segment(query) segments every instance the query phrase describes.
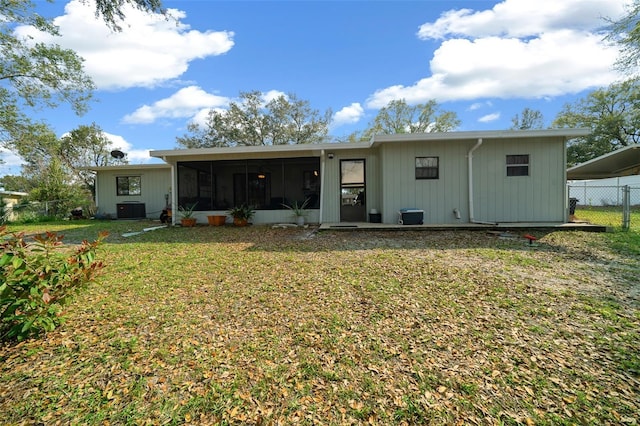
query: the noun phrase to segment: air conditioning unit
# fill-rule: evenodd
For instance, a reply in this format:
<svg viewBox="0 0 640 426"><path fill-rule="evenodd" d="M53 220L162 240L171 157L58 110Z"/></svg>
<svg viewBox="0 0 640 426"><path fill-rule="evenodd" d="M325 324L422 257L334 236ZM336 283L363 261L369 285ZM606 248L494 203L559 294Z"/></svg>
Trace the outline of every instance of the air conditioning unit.
<svg viewBox="0 0 640 426"><path fill-rule="evenodd" d="M146 218L146 208L145 203L135 202L129 203L121 203L117 204L117 219L135 219Z"/></svg>

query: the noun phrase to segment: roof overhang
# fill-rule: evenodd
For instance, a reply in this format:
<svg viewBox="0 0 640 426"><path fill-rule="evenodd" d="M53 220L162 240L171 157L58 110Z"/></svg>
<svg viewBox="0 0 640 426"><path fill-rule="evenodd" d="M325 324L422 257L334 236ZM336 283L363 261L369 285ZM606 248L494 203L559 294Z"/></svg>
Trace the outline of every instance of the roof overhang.
<svg viewBox="0 0 640 426"><path fill-rule="evenodd" d="M29 194L25 192L9 191L0 191L0 196L6 196L21 197L25 197L29 195Z"/></svg>
<svg viewBox="0 0 640 426"><path fill-rule="evenodd" d="M152 157L160 158L166 161L178 161L238 159L248 159L289 158L306 156L313 157L317 157L321 156L323 152L331 152L340 150L365 149L370 147L370 142L359 142L357 143L334 143L312 144L280 145L258 146L243 146L212 148L184 149L165 150L149 151Z"/></svg>
<svg viewBox="0 0 640 426"><path fill-rule="evenodd" d="M125 171L134 170L138 171L142 170L165 169L169 169L172 167L168 164L163 163L161 164L132 164L120 165L100 166L96 166L82 167L81 170L96 171Z"/></svg>
<svg viewBox="0 0 640 426"><path fill-rule="evenodd" d="M590 133L590 129L548 129L544 130L526 130L446 132L381 135L375 135L369 142L345 143L332 143L285 145L253 146L243 146L211 148L160 150L150 151L151 156L169 162L202 160L249 159L288 158L306 156L320 157L323 152L327 153L336 151L366 149L385 143L423 142L449 140L466 141L474 141L478 139L493 140L506 139L517 140L534 138L565 141L573 138L586 136Z"/></svg>
<svg viewBox="0 0 640 426"><path fill-rule="evenodd" d="M635 144L617 150L572 167L567 170L567 180L573 180L599 179L634 175L640 174L640 144Z"/></svg>
<svg viewBox="0 0 640 426"><path fill-rule="evenodd" d="M588 136L591 130L584 128L573 129L567 128L562 128L560 129L528 130L468 131L456 132L421 133L417 133L386 135L375 135L372 140L372 145L376 145L382 143L398 143L405 142L454 140L461 141L474 141L481 139L489 141L494 140L508 139L512 140L529 139L543 139L556 140L559 138L565 141L574 138Z"/></svg>

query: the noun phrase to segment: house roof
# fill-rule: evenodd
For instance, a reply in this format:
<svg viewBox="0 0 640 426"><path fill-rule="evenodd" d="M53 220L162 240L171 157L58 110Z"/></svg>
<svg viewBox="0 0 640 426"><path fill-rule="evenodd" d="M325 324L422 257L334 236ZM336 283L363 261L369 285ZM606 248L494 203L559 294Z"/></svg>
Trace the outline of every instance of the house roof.
<svg viewBox="0 0 640 426"><path fill-rule="evenodd" d="M367 149L372 145L368 142L360 142L356 143L332 143L310 144L280 145L256 146L243 146L212 148L182 149L150 151L150 155L165 160L169 158L176 159L187 160L191 157L196 157L200 158L213 157L219 159L227 157L230 159L247 158L254 157L258 154L262 158L271 158L310 156L320 156L323 151L333 151L349 149Z"/></svg>
<svg viewBox="0 0 640 426"><path fill-rule="evenodd" d="M164 164L129 164L121 165L99 166L95 166L83 167L82 170L99 171L105 170L108 171L113 171L122 170L120 171L136 170L136 171L148 169L170 169L171 165L162 163Z"/></svg>
<svg viewBox="0 0 640 426"><path fill-rule="evenodd" d="M389 135L376 135L372 141L373 145L380 143L396 143L413 141L458 140L467 140L474 141L478 139L488 140L497 139L511 139L513 140L537 138L562 138L566 140L578 137L586 136L590 134L590 130L585 128L573 129L561 128L563 129L525 130L508 130L486 131L473 131L451 132L427 133L399 134Z"/></svg>
<svg viewBox="0 0 640 426"><path fill-rule="evenodd" d="M311 156L320 156L323 151L328 152L342 150L367 149L380 144L422 141L463 140L474 141L481 138L487 140L498 139L562 138L566 140L587 135L591 132L587 129L548 129L546 130L531 130L515 131L511 130L499 131L476 131L454 132L422 133L383 135L375 135L369 142L345 143L333 143L263 146L242 146L215 148L181 149L149 151L151 156L165 160L169 159L176 160L186 160L197 157L200 159L208 157L236 159L254 157L258 154L261 158L280 157Z"/></svg>
<svg viewBox="0 0 640 426"><path fill-rule="evenodd" d="M9 191L0 191L0 196L8 196L21 197L25 197L29 195L29 194L25 192Z"/></svg>
<svg viewBox="0 0 640 426"><path fill-rule="evenodd" d="M567 180L573 180L595 179L635 175L640 174L640 144L635 144L617 150L572 167L567 170Z"/></svg>

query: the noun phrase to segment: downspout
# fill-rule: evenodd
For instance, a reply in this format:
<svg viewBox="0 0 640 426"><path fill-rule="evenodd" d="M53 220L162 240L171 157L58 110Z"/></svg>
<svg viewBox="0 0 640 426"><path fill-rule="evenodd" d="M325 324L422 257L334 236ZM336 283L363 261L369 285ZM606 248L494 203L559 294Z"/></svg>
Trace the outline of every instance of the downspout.
<svg viewBox="0 0 640 426"><path fill-rule="evenodd" d="M468 190L469 220L470 223L487 224L496 225L497 223L493 222L479 221L475 219L474 214L473 189L473 152L481 146L483 142L482 138L478 138L477 143L469 150L467 155L468 165Z"/></svg>
<svg viewBox="0 0 640 426"><path fill-rule="evenodd" d="M323 209L324 205L323 198L324 200L325 182L325 150L323 149L321 150L320 179L320 208L318 221L321 226L323 219Z"/></svg>
<svg viewBox="0 0 640 426"><path fill-rule="evenodd" d="M96 209L95 215L96 214L98 214L100 206L99 202L98 189L98 172L96 169L95 173L94 184L94 201Z"/></svg>

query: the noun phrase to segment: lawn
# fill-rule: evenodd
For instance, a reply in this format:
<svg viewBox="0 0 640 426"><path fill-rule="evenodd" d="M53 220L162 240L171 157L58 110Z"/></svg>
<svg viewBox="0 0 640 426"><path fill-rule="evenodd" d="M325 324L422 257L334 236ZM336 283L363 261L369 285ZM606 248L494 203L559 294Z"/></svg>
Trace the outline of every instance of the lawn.
<svg viewBox="0 0 640 426"><path fill-rule="evenodd" d="M104 276L79 294L67 309L65 325L41 339L0 346L0 423L5 424L395 424L635 424L640 423L640 284L640 237L639 233L531 232L540 239L535 247L522 238L507 238L482 231L420 232L315 232L314 228L274 229L265 226L174 228L160 229L125 238L122 234L154 225L146 222L78 222L12 227L34 233L56 228L72 242L95 237L101 228L112 231L98 254L107 264Z"/></svg>

